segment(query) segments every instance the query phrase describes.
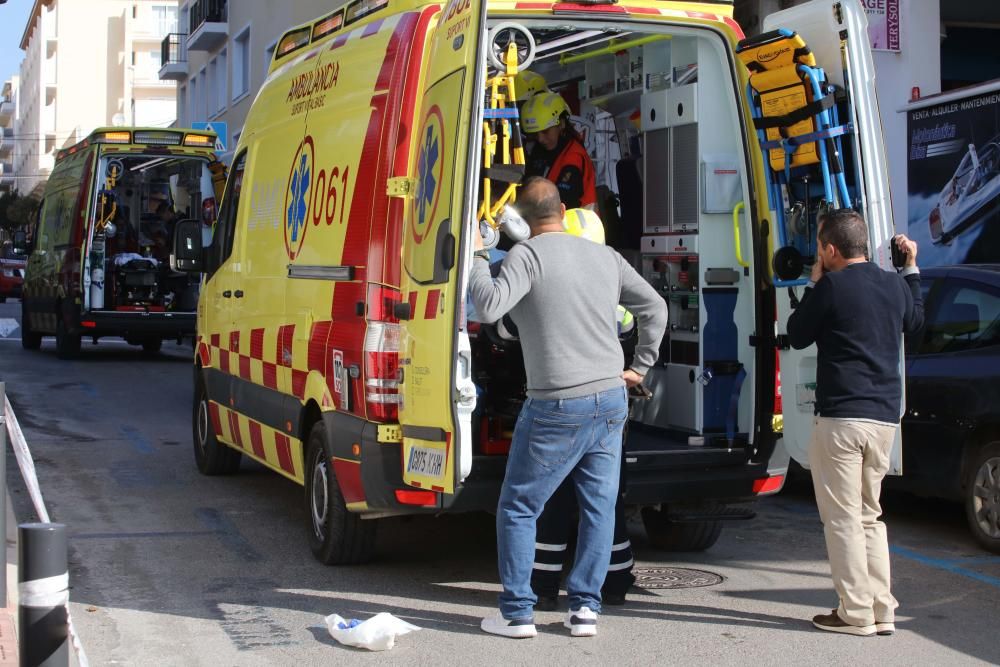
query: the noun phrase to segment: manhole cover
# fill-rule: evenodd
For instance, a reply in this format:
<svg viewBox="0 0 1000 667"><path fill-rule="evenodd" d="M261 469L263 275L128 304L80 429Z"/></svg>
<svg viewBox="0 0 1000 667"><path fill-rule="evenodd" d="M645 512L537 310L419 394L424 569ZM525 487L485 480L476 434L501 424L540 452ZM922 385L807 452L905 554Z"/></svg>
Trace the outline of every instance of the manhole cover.
<svg viewBox="0 0 1000 667"><path fill-rule="evenodd" d="M677 589L703 587L717 585L723 581L723 576L706 571L684 568L663 567L661 568L634 568L632 573L636 576L635 586L646 589Z"/></svg>

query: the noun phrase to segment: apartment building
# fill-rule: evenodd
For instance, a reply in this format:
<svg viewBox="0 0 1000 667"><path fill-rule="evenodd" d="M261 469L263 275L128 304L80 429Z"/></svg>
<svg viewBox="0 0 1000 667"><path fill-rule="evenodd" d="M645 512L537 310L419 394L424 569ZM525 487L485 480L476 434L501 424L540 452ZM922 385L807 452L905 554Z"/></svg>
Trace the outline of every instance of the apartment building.
<svg viewBox="0 0 1000 667"><path fill-rule="evenodd" d="M160 45L165 35L176 31L176 0L35 0L20 45L25 54L20 70L20 117L14 129L15 143L13 167L18 176L20 190L27 193L41 186L53 167L56 151L80 140L96 127L107 125L140 125L169 126L175 121L176 91L174 82L159 79Z"/></svg>
<svg viewBox="0 0 1000 667"><path fill-rule="evenodd" d="M19 188L13 169L13 160L15 140L14 128L18 114L18 91L19 77L15 76L4 82L0 95L0 195Z"/></svg>
<svg viewBox="0 0 1000 667"><path fill-rule="evenodd" d="M281 3L268 0L179 0L179 32L167 36L162 43L160 78L177 82L177 125L189 126L196 122L225 123L227 137L222 137L226 150L221 154L224 160L231 158L253 98L265 79L272 55L279 38L289 27L312 20L329 11L336 2L311 0Z"/></svg>

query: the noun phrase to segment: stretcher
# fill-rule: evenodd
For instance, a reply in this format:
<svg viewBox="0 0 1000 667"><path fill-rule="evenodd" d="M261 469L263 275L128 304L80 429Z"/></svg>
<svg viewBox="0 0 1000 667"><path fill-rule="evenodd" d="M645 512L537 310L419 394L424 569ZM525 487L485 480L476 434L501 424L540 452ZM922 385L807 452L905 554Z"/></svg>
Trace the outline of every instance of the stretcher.
<svg viewBox="0 0 1000 667"><path fill-rule="evenodd" d="M853 207L854 203L844 168L842 141L853 133L852 125L840 123L837 101L838 90L827 79L804 40L795 31L780 29L740 41L736 54L750 72L748 91L761 148L768 155L768 192L772 209L776 211L778 238L781 247L792 246L804 257L815 257L815 221L827 210ZM783 280L775 278L777 286L805 285L806 279ZM813 202L818 183L823 188L818 201Z"/></svg>

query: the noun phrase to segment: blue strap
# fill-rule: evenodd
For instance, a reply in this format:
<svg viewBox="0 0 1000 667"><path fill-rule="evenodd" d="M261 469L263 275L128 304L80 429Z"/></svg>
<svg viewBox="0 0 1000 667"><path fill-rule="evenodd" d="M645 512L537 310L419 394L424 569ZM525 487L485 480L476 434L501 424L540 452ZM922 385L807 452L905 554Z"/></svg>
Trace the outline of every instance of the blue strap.
<svg viewBox="0 0 1000 667"><path fill-rule="evenodd" d="M742 385L747 376L746 368L741 366L734 379L730 400L729 410L726 422L726 431L729 448L732 448L736 433L739 401Z"/></svg>
<svg viewBox="0 0 1000 667"><path fill-rule="evenodd" d="M484 119L519 119L519 113L517 108L499 108L495 109L484 109Z"/></svg>
<svg viewBox="0 0 1000 667"><path fill-rule="evenodd" d="M839 137L854 132L852 123L823 130L778 140L761 141L761 149L766 150L782 148L788 153L794 152L801 145L826 139Z"/></svg>

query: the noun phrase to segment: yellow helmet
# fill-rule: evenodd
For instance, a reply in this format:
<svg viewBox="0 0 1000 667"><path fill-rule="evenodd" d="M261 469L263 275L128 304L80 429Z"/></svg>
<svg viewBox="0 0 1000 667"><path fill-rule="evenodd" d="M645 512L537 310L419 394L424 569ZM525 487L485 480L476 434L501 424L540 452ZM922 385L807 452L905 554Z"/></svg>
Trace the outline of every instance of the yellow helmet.
<svg viewBox="0 0 1000 667"><path fill-rule="evenodd" d="M564 114L569 114L569 108L562 96L553 92L543 92L533 96L525 103L520 115L522 127L526 133L536 133L557 125Z"/></svg>
<svg viewBox="0 0 1000 667"><path fill-rule="evenodd" d="M563 222L563 226L566 233L586 239L603 245L605 241L605 234L603 224L596 212L583 208L575 208L566 211Z"/></svg>
<svg viewBox="0 0 1000 667"><path fill-rule="evenodd" d="M515 102L524 102L539 93L547 91L547 81L542 75L528 70L522 70L517 73L514 80L515 86Z"/></svg>

